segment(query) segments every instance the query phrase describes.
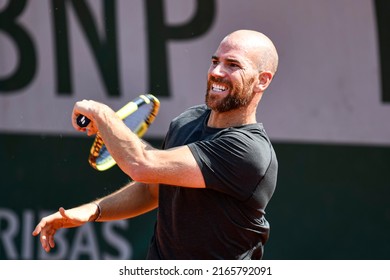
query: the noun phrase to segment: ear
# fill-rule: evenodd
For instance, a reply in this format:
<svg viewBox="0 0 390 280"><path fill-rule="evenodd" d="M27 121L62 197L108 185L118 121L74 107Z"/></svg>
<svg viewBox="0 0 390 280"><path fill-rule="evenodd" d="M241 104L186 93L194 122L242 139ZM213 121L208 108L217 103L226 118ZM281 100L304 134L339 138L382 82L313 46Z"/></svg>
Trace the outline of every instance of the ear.
<svg viewBox="0 0 390 280"><path fill-rule="evenodd" d="M258 82L257 86L256 87L258 90L262 92L266 90L270 83L271 83L273 76L272 72L268 71L264 71L259 73Z"/></svg>

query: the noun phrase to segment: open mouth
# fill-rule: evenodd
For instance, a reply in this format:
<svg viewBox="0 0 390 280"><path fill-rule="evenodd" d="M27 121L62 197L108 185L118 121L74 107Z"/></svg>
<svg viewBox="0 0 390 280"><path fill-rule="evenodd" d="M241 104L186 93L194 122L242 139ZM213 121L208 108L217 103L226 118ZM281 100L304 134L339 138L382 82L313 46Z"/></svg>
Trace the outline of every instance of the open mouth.
<svg viewBox="0 0 390 280"><path fill-rule="evenodd" d="M228 90L228 87L224 85L213 83L211 86L211 90L215 92L224 92Z"/></svg>

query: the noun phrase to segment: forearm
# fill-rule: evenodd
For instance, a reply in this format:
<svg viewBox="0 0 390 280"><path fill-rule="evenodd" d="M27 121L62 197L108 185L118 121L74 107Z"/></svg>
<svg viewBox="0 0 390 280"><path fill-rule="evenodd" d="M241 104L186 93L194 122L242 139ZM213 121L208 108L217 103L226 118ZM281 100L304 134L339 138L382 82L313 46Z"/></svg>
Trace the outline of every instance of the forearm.
<svg viewBox="0 0 390 280"><path fill-rule="evenodd" d="M201 171L189 147L185 145L165 150L156 149L144 142L125 125L112 109L105 105L97 102L84 100L76 103L72 115L72 121L74 128L80 131L87 131L88 135L92 135L98 133L102 138L109 152L123 172L136 181L148 184L165 184L183 187L202 188L206 188ZM87 128L82 128L77 125L76 120L81 113L92 120Z"/></svg>
<svg viewBox="0 0 390 280"><path fill-rule="evenodd" d="M125 173L138 182L167 184L185 187L205 188L203 177L197 163L190 150L187 146L176 147L168 150L160 150L154 148L142 140L135 134L116 116L114 116L112 111L102 109L95 118L96 126L108 150L115 160L118 165Z"/></svg>
<svg viewBox="0 0 390 280"><path fill-rule="evenodd" d="M147 151L155 148L144 142L123 123L109 107L102 107L95 116L95 121L96 127L108 150L120 168L132 178L137 177L137 171L139 168L143 168L148 159L146 159Z"/></svg>
<svg viewBox="0 0 390 280"><path fill-rule="evenodd" d="M95 201L99 206L101 212L98 221L100 222L123 219L130 218L143 214L157 208L158 204L158 185L150 185L137 182L132 182L119 190L107 196ZM94 217L91 219L96 219L99 214L96 210Z"/></svg>

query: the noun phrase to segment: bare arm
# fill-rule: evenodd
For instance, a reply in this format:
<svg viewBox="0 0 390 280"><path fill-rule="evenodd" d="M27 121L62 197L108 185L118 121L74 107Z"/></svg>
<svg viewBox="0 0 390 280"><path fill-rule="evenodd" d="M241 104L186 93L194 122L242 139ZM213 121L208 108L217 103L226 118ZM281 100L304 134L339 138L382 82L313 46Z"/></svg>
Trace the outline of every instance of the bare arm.
<svg viewBox="0 0 390 280"><path fill-rule="evenodd" d="M132 182L114 193L90 203L66 210L62 207L56 212L41 219L32 234L36 236L40 234L40 239L42 247L48 252L55 247L54 237L57 230L61 228L68 228L81 226L88 222L96 220L99 214L98 208L95 203L99 204L101 211L99 221L108 221L134 217L155 209L158 205L158 184L149 185L136 182Z"/></svg>
<svg viewBox="0 0 390 280"><path fill-rule="evenodd" d="M138 182L131 182L126 186L115 192L103 198L96 200L95 203L99 204L101 211L100 216L98 221L107 221L131 218L148 212L158 207L158 194L159 184L146 184ZM94 219L97 218L95 213Z"/></svg>
<svg viewBox="0 0 390 280"><path fill-rule="evenodd" d="M159 183L196 188L205 188L204 180L200 169L188 146L182 146L167 150L162 150L156 149L147 144L142 141L116 116L115 112L105 105L97 102L84 100L75 104L72 117L74 128L80 131L85 131L85 128L78 127L75 121L78 115L82 114L91 119L91 123L88 127L88 134L91 135L99 132L109 151L121 169L132 178L137 181L147 183Z"/></svg>

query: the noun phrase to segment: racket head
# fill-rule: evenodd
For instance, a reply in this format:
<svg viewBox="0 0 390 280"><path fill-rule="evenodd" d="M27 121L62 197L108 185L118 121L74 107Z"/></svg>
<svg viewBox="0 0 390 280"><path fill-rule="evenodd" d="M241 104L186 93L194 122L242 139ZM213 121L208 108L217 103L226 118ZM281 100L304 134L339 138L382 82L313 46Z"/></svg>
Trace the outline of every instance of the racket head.
<svg viewBox="0 0 390 280"><path fill-rule="evenodd" d="M144 135L157 116L159 110L160 104L159 100L151 94L144 94L146 95L141 95L128 103L119 110L116 113L130 129L140 138ZM97 170L104 171L114 166L116 163L110 154L101 136L97 132L97 134L91 148L88 161L91 166Z"/></svg>

